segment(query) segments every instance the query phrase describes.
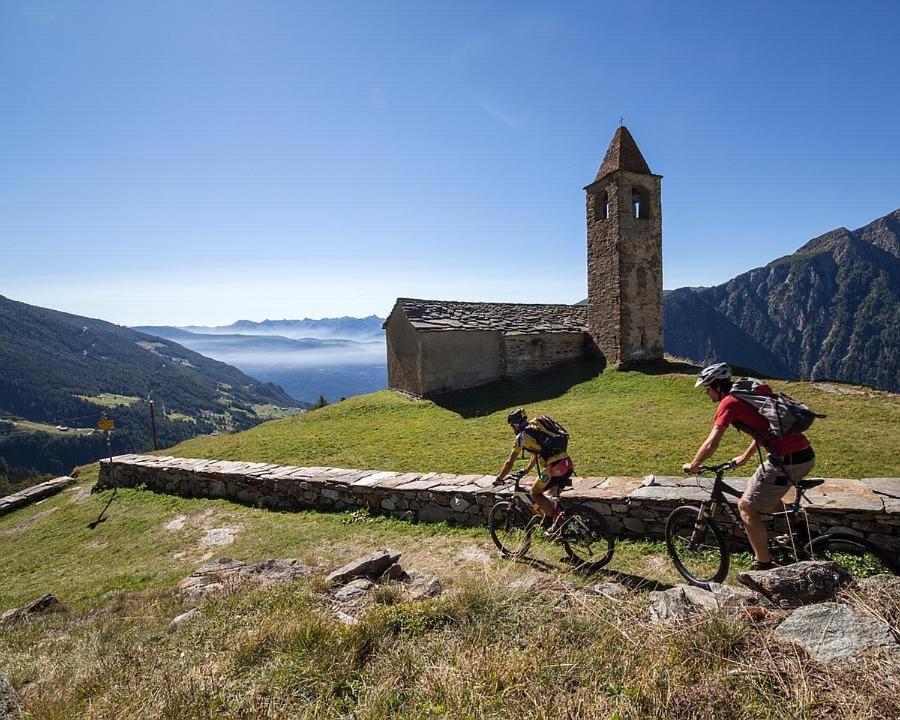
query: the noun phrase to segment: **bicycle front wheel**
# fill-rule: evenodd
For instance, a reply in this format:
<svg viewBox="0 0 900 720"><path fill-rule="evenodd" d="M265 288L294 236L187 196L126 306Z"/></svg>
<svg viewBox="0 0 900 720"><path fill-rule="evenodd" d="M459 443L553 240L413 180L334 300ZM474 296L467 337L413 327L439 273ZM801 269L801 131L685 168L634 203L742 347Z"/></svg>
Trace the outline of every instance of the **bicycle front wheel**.
<svg viewBox="0 0 900 720"><path fill-rule="evenodd" d="M605 518L593 509L585 505L571 505L566 510L567 518L561 531L560 538L567 555L579 570L592 571L601 568L613 558L615 538Z"/></svg>
<svg viewBox="0 0 900 720"><path fill-rule="evenodd" d="M534 529L539 522L538 518L532 514L527 514L512 501L499 501L491 509L488 516L488 528L493 541L504 557L511 558L517 558L523 556L529 549Z"/></svg>
<svg viewBox="0 0 900 720"><path fill-rule="evenodd" d="M722 582L727 575L730 561L726 540L720 528L708 518L700 519L700 510L697 506L686 505L676 508L666 520L666 541L667 551L677 570L689 583L702 587L711 582Z"/></svg>
<svg viewBox="0 0 900 720"><path fill-rule="evenodd" d="M854 575L863 578L878 574L900 574L897 561L883 549L865 538L848 533L835 532L825 534L815 538L805 548L806 554L813 559L833 561Z"/></svg>

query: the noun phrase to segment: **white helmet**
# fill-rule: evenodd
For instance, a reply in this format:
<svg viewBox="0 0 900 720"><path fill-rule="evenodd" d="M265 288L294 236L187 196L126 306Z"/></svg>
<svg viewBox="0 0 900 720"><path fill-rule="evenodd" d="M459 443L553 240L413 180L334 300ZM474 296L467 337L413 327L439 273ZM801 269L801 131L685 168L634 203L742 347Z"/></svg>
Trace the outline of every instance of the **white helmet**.
<svg viewBox="0 0 900 720"><path fill-rule="evenodd" d="M694 387L707 387L717 380L727 380L731 378L732 372L727 363L722 362L708 366L701 371Z"/></svg>

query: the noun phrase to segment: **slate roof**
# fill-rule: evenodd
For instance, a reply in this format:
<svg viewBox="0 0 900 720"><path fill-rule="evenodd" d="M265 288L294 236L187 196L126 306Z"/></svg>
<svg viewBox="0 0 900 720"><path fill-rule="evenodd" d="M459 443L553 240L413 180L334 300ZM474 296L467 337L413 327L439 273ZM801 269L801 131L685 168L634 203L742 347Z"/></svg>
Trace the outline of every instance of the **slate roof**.
<svg viewBox="0 0 900 720"><path fill-rule="evenodd" d="M399 306L415 329L429 332L459 330L492 330L507 334L531 334L544 333L587 332L587 306L581 305L497 303L468 302L399 298L395 307Z"/></svg>
<svg viewBox="0 0 900 720"><path fill-rule="evenodd" d="M618 170L623 170L643 174L652 174L648 165L637 146L633 137L626 127L620 126L615 133L594 182L598 181L607 175Z"/></svg>

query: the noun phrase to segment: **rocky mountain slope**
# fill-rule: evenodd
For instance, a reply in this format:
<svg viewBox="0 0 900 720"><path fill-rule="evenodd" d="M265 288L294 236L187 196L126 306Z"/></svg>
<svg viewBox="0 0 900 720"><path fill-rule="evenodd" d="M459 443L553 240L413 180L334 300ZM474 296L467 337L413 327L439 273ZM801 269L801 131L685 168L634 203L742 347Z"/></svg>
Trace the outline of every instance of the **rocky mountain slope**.
<svg viewBox="0 0 900 720"><path fill-rule="evenodd" d="M722 285L708 288L683 288L667 294L665 301L665 348L668 353L703 363L721 359L777 376L840 380L900 392L900 209L857 230L838 228L808 242L794 253L738 276Z"/></svg>

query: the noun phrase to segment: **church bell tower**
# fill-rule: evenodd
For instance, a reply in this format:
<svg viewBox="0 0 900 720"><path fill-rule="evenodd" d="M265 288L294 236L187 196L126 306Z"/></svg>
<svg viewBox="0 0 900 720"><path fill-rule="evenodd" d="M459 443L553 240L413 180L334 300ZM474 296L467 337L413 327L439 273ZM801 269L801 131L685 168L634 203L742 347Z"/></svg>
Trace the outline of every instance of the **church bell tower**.
<svg viewBox="0 0 900 720"><path fill-rule="evenodd" d="M625 365L661 359L663 355L661 176L652 173L628 129L621 125L615 133L594 181L585 188L587 207L588 291L588 329L595 343L609 363Z"/></svg>

